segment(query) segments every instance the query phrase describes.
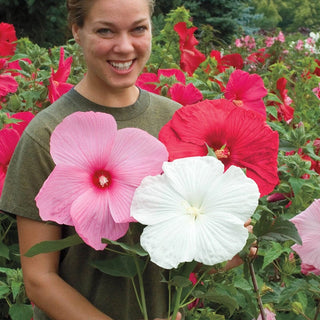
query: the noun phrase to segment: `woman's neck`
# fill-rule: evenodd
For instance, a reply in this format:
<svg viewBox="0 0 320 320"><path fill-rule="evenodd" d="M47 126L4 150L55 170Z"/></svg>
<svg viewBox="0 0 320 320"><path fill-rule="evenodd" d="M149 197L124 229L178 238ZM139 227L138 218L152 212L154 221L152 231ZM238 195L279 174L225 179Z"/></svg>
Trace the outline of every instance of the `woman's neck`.
<svg viewBox="0 0 320 320"><path fill-rule="evenodd" d="M108 88L92 85L85 77L75 86L75 90L80 94L89 100L97 104L109 107L125 107L134 104L137 100L139 96L139 89L134 85L130 87L126 88L121 88L117 89L112 87L113 90L109 90Z"/></svg>

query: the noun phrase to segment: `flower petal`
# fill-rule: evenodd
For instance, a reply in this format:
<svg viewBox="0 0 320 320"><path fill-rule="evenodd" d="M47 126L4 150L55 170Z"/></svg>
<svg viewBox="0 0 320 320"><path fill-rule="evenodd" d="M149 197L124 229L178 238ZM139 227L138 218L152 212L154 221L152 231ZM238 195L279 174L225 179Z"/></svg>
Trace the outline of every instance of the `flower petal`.
<svg viewBox="0 0 320 320"><path fill-rule="evenodd" d="M40 217L45 221L54 221L60 224L73 225L73 223L70 215L72 203L79 197L79 195L87 191L88 187L91 183L90 179L91 179L90 175L82 169L70 166L61 166L57 165L44 183L35 199L38 209L39 207Z"/></svg>
<svg viewBox="0 0 320 320"><path fill-rule="evenodd" d="M56 164L77 165L83 168L104 168L108 160L116 133L117 126L113 117L109 114L89 112L76 112L65 118L56 128L52 134L51 139L51 154L53 159Z"/></svg>
<svg viewBox="0 0 320 320"><path fill-rule="evenodd" d="M72 205L71 211L71 215L76 231L85 242L96 250L103 250L107 245L100 242L103 237L111 240L116 240L125 235L129 227L129 223L115 223L110 213L109 207L109 203L106 192L91 188L76 199Z"/></svg>
<svg viewBox="0 0 320 320"><path fill-rule="evenodd" d="M291 248L296 251L299 255L303 263L314 266L318 271L320 268L320 254L319 250L320 232L319 234L320 226L320 199L316 199L307 209L299 214L290 220L295 224L297 229L302 240L302 245L295 244Z"/></svg>

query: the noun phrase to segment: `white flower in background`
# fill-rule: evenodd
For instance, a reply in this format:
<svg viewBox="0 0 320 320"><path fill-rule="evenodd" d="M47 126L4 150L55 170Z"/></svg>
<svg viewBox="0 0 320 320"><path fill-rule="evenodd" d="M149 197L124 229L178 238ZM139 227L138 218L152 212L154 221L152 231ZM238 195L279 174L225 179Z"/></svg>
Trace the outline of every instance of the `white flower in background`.
<svg viewBox="0 0 320 320"><path fill-rule="evenodd" d="M142 247L149 253L151 261L166 269L176 268L182 262L197 261L207 265L213 265L230 259L244 247L248 236L248 232L244 225L254 212L257 206L260 195L256 183L245 175L241 168L232 166L225 172L223 163L214 157L208 156L204 157L193 157L177 159L172 162L164 162L163 167L164 174L144 178L140 186L136 189L131 208L131 214L138 222L147 225L144 229L140 240Z"/></svg>

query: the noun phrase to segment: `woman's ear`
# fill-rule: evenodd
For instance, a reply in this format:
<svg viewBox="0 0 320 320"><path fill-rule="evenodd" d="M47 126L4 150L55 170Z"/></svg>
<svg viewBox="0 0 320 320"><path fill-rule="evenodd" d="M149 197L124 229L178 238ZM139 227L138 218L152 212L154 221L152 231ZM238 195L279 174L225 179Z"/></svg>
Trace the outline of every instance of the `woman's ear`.
<svg viewBox="0 0 320 320"><path fill-rule="evenodd" d="M78 43L80 46L80 38L79 34L80 30L79 26L75 24L73 24L72 27L72 33L74 38L77 44Z"/></svg>

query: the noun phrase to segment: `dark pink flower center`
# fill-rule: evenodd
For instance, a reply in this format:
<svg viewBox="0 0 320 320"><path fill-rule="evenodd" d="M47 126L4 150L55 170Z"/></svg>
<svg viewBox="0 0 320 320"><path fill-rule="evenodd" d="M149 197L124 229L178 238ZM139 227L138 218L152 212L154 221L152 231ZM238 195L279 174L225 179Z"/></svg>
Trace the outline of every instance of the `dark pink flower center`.
<svg viewBox="0 0 320 320"><path fill-rule="evenodd" d="M92 181L95 186L100 189L104 189L109 187L111 183L111 176L109 172L105 170L99 170L95 171L92 177Z"/></svg>

